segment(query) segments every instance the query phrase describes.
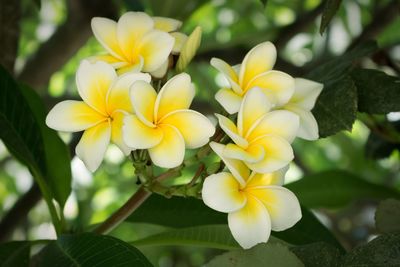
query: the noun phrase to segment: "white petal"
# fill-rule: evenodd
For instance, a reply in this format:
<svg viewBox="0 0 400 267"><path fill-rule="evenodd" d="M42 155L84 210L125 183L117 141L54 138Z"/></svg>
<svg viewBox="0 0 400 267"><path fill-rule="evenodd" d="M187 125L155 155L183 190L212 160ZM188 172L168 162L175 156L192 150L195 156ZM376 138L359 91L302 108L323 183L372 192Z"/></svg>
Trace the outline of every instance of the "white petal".
<svg viewBox="0 0 400 267"><path fill-rule="evenodd" d="M309 80L301 78L295 78L295 91L290 101L291 104L295 104L300 107L306 110L311 110L314 106L317 99L323 88L323 84Z"/></svg>
<svg viewBox="0 0 400 267"><path fill-rule="evenodd" d="M271 224L269 216L265 206L252 196L248 196L246 205L241 209L235 212L229 213L228 218L228 224L233 236L242 248L248 249L260 243L267 242L269 238L271 230Z"/></svg>
<svg viewBox="0 0 400 267"><path fill-rule="evenodd" d="M245 148L248 146L248 142L242 137L239 134L235 124L229 119L226 117L219 114L215 114L215 116L217 116L219 124L222 130L231 138L233 142L240 146L240 147Z"/></svg>
<svg viewBox="0 0 400 267"><path fill-rule="evenodd" d="M117 74L112 66L104 62L100 61L91 64L88 60L83 60L79 66L76 75L76 80L79 94L86 103L94 109L101 113L105 115L107 114L106 100L110 89L117 78Z"/></svg>
<svg viewBox="0 0 400 267"><path fill-rule="evenodd" d="M137 81L130 87L130 99L134 109L135 113L142 122L146 125L150 127L154 127L154 110L157 94L153 87L148 83L144 81Z"/></svg>
<svg viewBox="0 0 400 267"><path fill-rule="evenodd" d="M157 17L152 17L152 18L154 22L154 28L165 32L172 32L177 30L181 27L182 23L181 21L175 19L164 17L159 17L155 16Z"/></svg>
<svg viewBox="0 0 400 267"><path fill-rule="evenodd" d="M117 81L113 85L107 97L107 106L108 114L112 114L116 110L123 110L132 114L134 111L130 100L129 91L134 82L139 81L144 81L148 83L152 80L149 74L141 73L127 73L118 77Z"/></svg>
<svg viewBox="0 0 400 267"><path fill-rule="evenodd" d="M288 164L294 157L292 148L288 142L284 139L278 136L272 135L266 135L256 139L251 143L250 143L249 147L255 145L262 145L265 151L265 155L264 159L259 162L255 163L246 162L247 165L251 170L262 173L267 173L276 171L282 168Z"/></svg>
<svg viewBox="0 0 400 267"><path fill-rule="evenodd" d="M76 132L84 130L89 128L105 120L104 116L93 109L82 101L67 100L56 104L49 113L46 118L46 124L51 128L59 131L72 132Z"/></svg>
<svg viewBox="0 0 400 267"><path fill-rule="evenodd" d="M183 162L185 151L185 145L183 137L175 127L168 125L161 125L163 133L163 137L160 143L154 147L148 149L150 157L154 164L160 167L167 168L173 168L179 166Z"/></svg>
<svg viewBox="0 0 400 267"><path fill-rule="evenodd" d="M224 61L220 59L216 58L212 58L210 62L210 64L224 75L224 76L228 81L231 86L233 91L238 94L241 95L243 90L240 87L238 83L238 79L237 75L232 67Z"/></svg>
<svg viewBox="0 0 400 267"><path fill-rule="evenodd" d="M118 22L117 29L118 42L126 58L130 61L135 58L135 52L136 48L140 41L146 33L152 30L154 25L152 18L145 13L141 12L128 12L121 16Z"/></svg>
<svg viewBox="0 0 400 267"><path fill-rule="evenodd" d="M173 32L169 34L175 39L174 46L172 50L172 54L176 55L180 53L184 45L188 39L188 37L186 34L179 32Z"/></svg>
<svg viewBox="0 0 400 267"><path fill-rule="evenodd" d="M168 70L169 64L169 59L167 59L159 68L152 72L151 71L151 76L159 79L163 78L166 74Z"/></svg>
<svg viewBox="0 0 400 267"><path fill-rule="evenodd" d="M203 115L195 111L191 110L177 110L166 115L160 122L160 124L168 124L174 126L182 135L184 139L187 148L197 148L202 146L208 143L210 137L215 133L215 128L208 118Z"/></svg>
<svg viewBox="0 0 400 267"><path fill-rule="evenodd" d="M212 149L223 161L228 169L241 185L244 186L245 182L248 178L250 174L250 170L249 169L242 161L228 158L223 155L223 150L224 152L225 145L220 144L215 142L212 142L209 144Z"/></svg>
<svg viewBox="0 0 400 267"><path fill-rule="evenodd" d="M264 204L268 211L271 221L272 230L277 231L282 231L287 229L291 227L297 223L301 219L302 215L300 205L298 200L296 196L289 190L283 187L279 186L267 186L263 188L259 188L251 189L249 192L260 201Z"/></svg>
<svg viewBox="0 0 400 267"><path fill-rule="evenodd" d="M251 176L247 182L246 187L248 189L254 187L266 186L273 185L278 185L282 186L284 183L285 175L288 169L289 169L289 165L287 165L287 166L277 171L268 173L262 173L252 172Z"/></svg>
<svg viewBox="0 0 400 267"><path fill-rule="evenodd" d="M318 124L314 116L311 111L305 110L293 104L289 104L284 106L284 108L290 111L295 113L299 116L300 120L300 126L297 135L299 137L306 140L317 140L319 137L319 131Z"/></svg>
<svg viewBox="0 0 400 267"><path fill-rule="evenodd" d="M147 149L155 146L159 144L163 137L163 131L158 127L150 127L142 122L136 115L129 115L124 118L122 131L123 139L124 143L129 147L136 149Z"/></svg>
<svg viewBox="0 0 400 267"><path fill-rule="evenodd" d="M175 39L168 33L157 30L153 30L147 33L142 39L138 48L139 49L139 53L144 59L143 71L148 72L152 72L159 68L168 58L168 57L171 52L174 45Z"/></svg>
<svg viewBox="0 0 400 267"><path fill-rule="evenodd" d="M237 94L232 90L227 88L222 88L215 94L215 98L220 105L230 114L233 114L238 112L239 111L242 100L242 96L241 96Z"/></svg>
<svg viewBox="0 0 400 267"><path fill-rule="evenodd" d="M126 114L122 112L117 111L113 113L111 124L111 140L114 144L118 146L121 151L127 156L133 150L127 146L123 140L123 136L122 132L123 126L123 121Z"/></svg>
<svg viewBox="0 0 400 267"><path fill-rule="evenodd" d="M117 23L114 21L106 18L98 17L94 17L91 21L91 25L94 35L99 42L110 54L116 58L120 59L121 61L125 61L122 51L119 46L117 36Z"/></svg>
<svg viewBox="0 0 400 267"><path fill-rule="evenodd" d="M267 113L271 108L272 106L262 91L258 88L254 88L247 92L243 99L238 115L238 131L241 136L246 136L249 130L257 120Z"/></svg>
<svg viewBox="0 0 400 267"><path fill-rule="evenodd" d="M218 211L227 213L235 211L243 207L246 202L246 198L244 194L240 190L240 185L236 179L229 173L225 172L221 172L207 177L204 181L202 192L202 198L205 204L211 208Z"/></svg>
<svg viewBox="0 0 400 267"><path fill-rule="evenodd" d="M266 114L258 120L248 132L246 139L250 142L260 136L268 134L273 134L285 138L288 142L292 142L298 133L300 120L297 114L289 111L283 110L276 110L270 112Z"/></svg>
<svg viewBox="0 0 400 267"><path fill-rule="evenodd" d="M225 146L223 153L223 154L226 158L230 158L240 160L246 162L252 163L256 163L263 159L265 156L265 152L263 147L261 146L250 146L247 151L234 144L230 143Z"/></svg>
<svg viewBox="0 0 400 267"><path fill-rule="evenodd" d="M88 169L93 172L98 168L102 161L111 137L111 128L110 123L107 121L90 128L86 130L82 136L75 150L77 155L85 164Z"/></svg>
<svg viewBox="0 0 400 267"><path fill-rule="evenodd" d="M188 109L193 99L195 94L195 90L193 84L191 83L191 79L189 75L185 73L181 73L171 78L162 88L158 94L154 109L154 113L158 121L171 112L178 110L184 109Z"/></svg>
<svg viewBox="0 0 400 267"><path fill-rule="evenodd" d="M242 63L239 76L239 83L241 84L242 88L246 88L247 84L251 79L260 74L264 72L268 71L272 69L275 63L277 54L275 46L270 42L265 42L258 45L249 51L245 57Z"/></svg>
<svg viewBox="0 0 400 267"><path fill-rule="evenodd" d="M295 89L295 83L293 78L289 75L283 72L273 70L261 74L253 78L248 84L246 88L246 91L252 88L257 87L263 90L269 101L279 107L285 104L289 101L293 94Z"/></svg>

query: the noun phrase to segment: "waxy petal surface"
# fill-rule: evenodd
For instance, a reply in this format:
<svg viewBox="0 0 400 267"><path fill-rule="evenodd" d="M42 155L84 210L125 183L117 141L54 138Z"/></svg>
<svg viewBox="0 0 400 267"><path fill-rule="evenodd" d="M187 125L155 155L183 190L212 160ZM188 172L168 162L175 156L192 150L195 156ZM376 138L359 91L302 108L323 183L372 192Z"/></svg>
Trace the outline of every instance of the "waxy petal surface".
<svg viewBox="0 0 400 267"><path fill-rule="evenodd" d="M202 198L205 204L211 208L218 211L227 213L235 211L241 209L246 203L246 198L245 194L240 192L240 185L236 179L229 173L225 172L221 172L210 176L205 179L202 190Z"/></svg>

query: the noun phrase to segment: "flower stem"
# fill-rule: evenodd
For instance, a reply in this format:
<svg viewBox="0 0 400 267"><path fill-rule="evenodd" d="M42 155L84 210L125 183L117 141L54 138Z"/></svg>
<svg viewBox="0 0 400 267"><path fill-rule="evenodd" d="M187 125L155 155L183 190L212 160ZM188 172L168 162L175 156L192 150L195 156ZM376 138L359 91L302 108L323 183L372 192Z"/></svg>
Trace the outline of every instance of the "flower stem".
<svg viewBox="0 0 400 267"><path fill-rule="evenodd" d="M152 193L144 188L144 186L140 186L139 188L131 198L119 209L110 217L94 230L95 233L100 234L107 234L117 226L123 221L141 205Z"/></svg>

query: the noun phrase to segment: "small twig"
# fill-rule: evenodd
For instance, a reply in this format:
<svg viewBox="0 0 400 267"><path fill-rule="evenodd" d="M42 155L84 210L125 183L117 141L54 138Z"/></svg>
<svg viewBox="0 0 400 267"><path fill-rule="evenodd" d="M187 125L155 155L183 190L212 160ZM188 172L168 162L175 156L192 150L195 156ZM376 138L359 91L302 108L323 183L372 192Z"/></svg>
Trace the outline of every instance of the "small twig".
<svg viewBox="0 0 400 267"><path fill-rule="evenodd" d="M191 180L187 185L187 187L190 187L194 185L200 176L201 174L205 169L205 164L203 163L201 163L196 172Z"/></svg>

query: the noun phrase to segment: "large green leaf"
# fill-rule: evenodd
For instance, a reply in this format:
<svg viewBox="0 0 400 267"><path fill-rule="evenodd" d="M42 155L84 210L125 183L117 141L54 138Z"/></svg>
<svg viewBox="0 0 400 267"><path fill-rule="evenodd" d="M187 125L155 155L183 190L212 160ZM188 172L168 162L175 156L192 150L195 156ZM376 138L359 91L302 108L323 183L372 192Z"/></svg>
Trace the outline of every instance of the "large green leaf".
<svg viewBox="0 0 400 267"><path fill-rule="evenodd" d="M376 228L382 233L400 232L400 200L392 199L388 199L379 203L375 215Z"/></svg>
<svg viewBox="0 0 400 267"><path fill-rule="evenodd" d="M324 8L321 20L320 29L320 34L324 34L323 33L338 10L342 1L343 0L327 0Z"/></svg>
<svg viewBox="0 0 400 267"><path fill-rule="evenodd" d="M143 203L134 213L127 218L127 221L134 222L140 222L156 224L177 228L201 225L218 224L227 224L227 214L217 212L209 208L200 200L193 198L171 197L173 198L168 199L160 195L153 194L150 198Z"/></svg>
<svg viewBox="0 0 400 267"><path fill-rule="evenodd" d="M43 141L41 134L40 128L32 111L20 90L18 85L2 66L0 66L0 137L11 154L12 154L26 166L39 172L46 168L46 160Z"/></svg>
<svg viewBox="0 0 400 267"><path fill-rule="evenodd" d="M204 205L203 201L193 198L173 197L169 199L163 197L159 195L152 195L149 199L140 206L132 215L127 218L127 221L134 222L139 222L155 224L178 228L185 227L205 225L216 224L227 224L227 215L213 210ZM291 228L281 232L273 232L272 235L288 243L299 245L312 243L322 241L326 242L341 248L340 244L336 240L333 236L315 217L312 213L305 209L302 209L303 216L301 221Z"/></svg>
<svg viewBox="0 0 400 267"><path fill-rule="evenodd" d="M0 245L0 267L6 267L29 266L30 252L30 243L26 241L12 241L14 242L5 243Z"/></svg>
<svg viewBox="0 0 400 267"><path fill-rule="evenodd" d="M330 83L324 84L324 88L318 99L314 108L312 111L318 123L319 133L320 137L326 137L334 134L342 130L346 130L351 131L352 127L357 115L357 93L355 85L349 76Z"/></svg>
<svg viewBox="0 0 400 267"><path fill-rule="evenodd" d="M339 267L342 256L340 252L337 248L326 243L321 242L317 242L312 244L300 246L292 247L290 249L307 267L322 267L320 266L329 267Z"/></svg>
<svg viewBox="0 0 400 267"><path fill-rule="evenodd" d="M33 112L38 123L43 137L46 162L46 169L42 170L43 175L49 186L55 198L62 207L63 207L71 191L71 169L69 152L67 147L58 135L57 132L49 128L45 123L46 112L43 104L40 98L33 90L26 86L20 86L21 90Z"/></svg>
<svg viewBox="0 0 400 267"><path fill-rule="evenodd" d="M387 234L380 236L368 243L364 245L358 247L354 249L346 255L343 262L341 266L352 267L376 267L380 266L385 267L391 267L400 266L400 233L393 233L391 234Z"/></svg>
<svg viewBox="0 0 400 267"><path fill-rule="evenodd" d="M381 71L370 69L356 69L352 71L351 75L356 85L358 93L358 111L374 114L385 114L391 112L400 111L400 78L398 77L388 75Z"/></svg>
<svg viewBox="0 0 400 267"><path fill-rule="evenodd" d="M146 259L142 253L134 247L120 240L113 237L96 235L92 233L83 233L85 234L73 235L63 235L57 240L50 243L42 250L38 256L37 266L44 267L91 267L95 266L99 267L120 266L133 267L131 266L143 267L152 266L150 262Z"/></svg>
<svg viewBox="0 0 400 267"><path fill-rule="evenodd" d="M377 49L376 43L372 42L368 42L360 46L339 57L336 57L328 62L317 67L305 77L323 83L324 87L316 102L314 109L312 111L319 125L319 133L321 137L326 137L343 130L351 130L357 114L357 89L350 76L350 71L352 70L354 63L362 57L370 54Z"/></svg>
<svg viewBox="0 0 400 267"><path fill-rule="evenodd" d="M201 246L219 249L234 249L239 248L239 246L233 237L227 225L220 224L222 225L209 225L190 227L179 229L170 230L141 239L129 243L135 246L147 246L170 245L184 246L188 245L195 246Z"/></svg>
<svg viewBox="0 0 400 267"><path fill-rule="evenodd" d="M288 248L280 244L260 244L248 250L239 250L228 252L216 257L204 266L207 267L244 267L257 266L280 267L297 267L304 266L302 262L297 258L295 254L291 252Z"/></svg>
<svg viewBox="0 0 400 267"><path fill-rule="evenodd" d="M336 247L342 252L345 251L341 245L329 230L317 219L313 213L306 209L307 208L302 207L302 216L301 220L292 227L284 231L280 232L273 232L273 236L285 241L294 245L304 245L313 243L318 242L324 242Z"/></svg>
<svg viewBox="0 0 400 267"><path fill-rule="evenodd" d="M351 173L339 170L335 170L331 171L326 171L306 176L295 182L286 185L287 188L294 192L299 199L301 203L309 208L339 208L349 204L354 201L363 198L384 199L392 197L400 197L400 193L393 189L366 181Z"/></svg>

